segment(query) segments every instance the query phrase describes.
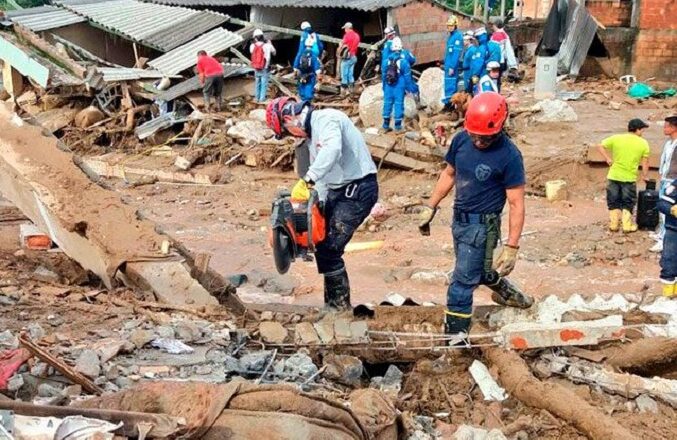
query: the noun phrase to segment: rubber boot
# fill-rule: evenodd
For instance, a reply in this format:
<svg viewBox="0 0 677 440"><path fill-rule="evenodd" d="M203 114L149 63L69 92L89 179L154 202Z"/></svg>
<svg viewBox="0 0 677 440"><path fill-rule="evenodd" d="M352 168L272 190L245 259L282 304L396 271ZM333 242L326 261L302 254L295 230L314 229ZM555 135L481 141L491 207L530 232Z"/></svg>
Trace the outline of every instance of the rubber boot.
<svg viewBox="0 0 677 440"><path fill-rule="evenodd" d="M394 128L396 132L401 132L403 127L402 126L402 120L395 120L394 124Z"/></svg>
<svg viewBox="0 0 677 440"><path fill-rule="evenodd" d="M618 231L620 227L621 217L621 210L617 209L613 210L609 210L609 230L612 232L616 232Z"/></svg>
<svg viewBox="0 0 677 440"><path fill-rule="evenodd" d="M517 287L508 280L508 279L501 277L496 283L488 286L492 291L492 300L498 304L505 306L520 308L525 309L530 308L534 302L533 298L525 294Z"/></svg>
<svg viewBox="0 0 677 440"><path fill-rule="evenodd" d="M350 288L348 276L345 268L344 268L337 271L325 274L324 277L324 297L325 307L338 310L338 311L351 310L352 308L350 301Z"/></svg>
<svg viewBox="0 0 677 440"><path fill-rule="evenodd" d="M671 281L661 280L662 286L662 293L664 297L671 298L677 298L677 284L673 281Z"/></svg>
<svg viewBox="0 0 677 440"><path fill-rule="evenodd" d="M390 118L384 118L383 121L382 127L383 129L386 133L392 131L391 127L390 126Z"/></svg>
<svg viewBox="0 0 677 440"><path fill-rule="evenodd" d="M471 324L471 317L463 317L452 315L451 316L448 311L445 315L445 335L455 336L449 340L449 345L453 346L460 345L469 345L468 337Z"/></svg>
<svg viewBox="0 0 677 440"><path fill-rule="evenodd" d="M624 233L632 233L638 231L638 226L634 223L633 218L632 212L628 210L622 210L622 227Z"/></svg>

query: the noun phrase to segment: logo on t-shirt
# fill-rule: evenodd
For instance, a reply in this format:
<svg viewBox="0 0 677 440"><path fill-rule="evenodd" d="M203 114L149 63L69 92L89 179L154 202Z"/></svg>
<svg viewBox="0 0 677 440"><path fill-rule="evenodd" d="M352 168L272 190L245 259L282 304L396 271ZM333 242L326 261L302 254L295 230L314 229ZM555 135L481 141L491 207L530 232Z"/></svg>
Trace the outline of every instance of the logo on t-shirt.
<svg viewBox="0 0 677 440"><path fill-rule="evenodd" d="M488 165L484 164L479 164L475 169L475 175L478 180L482 182L486 181L490 176L492 171L492 170Z"/></svg>

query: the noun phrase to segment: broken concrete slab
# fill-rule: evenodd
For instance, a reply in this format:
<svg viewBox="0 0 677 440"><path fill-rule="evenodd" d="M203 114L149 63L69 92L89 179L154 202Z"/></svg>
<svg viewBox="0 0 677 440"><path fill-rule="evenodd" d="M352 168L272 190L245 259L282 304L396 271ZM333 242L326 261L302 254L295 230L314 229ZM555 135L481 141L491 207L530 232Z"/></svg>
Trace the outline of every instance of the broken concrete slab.
<svg viewBox="0 0 677 440"><path fill-rule="evenodd" d="M153 292L159 301L171 304L206 305L210 304L215 305L219 302L195 279L191 277L189 270L180 261L170 261L158 262L152 261L150 262L141 262L127 263L124 278L131 282L135 285Z"/></svg>
<svg viewBox="0 0 677 440"><path fill-rule="evenodd" d="M27 124L3 104L0 108L0 192L24 213L39 228L47 232L52 240L70 257L98 276L109 289L113 287L115 274L136 267L136 280L153 289L154 293L175 303L185 301L186 297L174 299L174 288L191 284L190 304L218 304L216 300L190 276L190 272L176 261L172 261L161 253L161 245L169 238L155 232L155 225L149 221L139 220L135 209L123 204L118 195L96 185L74 164L72 155L58 149L57 139L51 135L47 136L40 127ZM145 275L151 275L152 279L144 280ZM164 275L171 279L158 279Z"/></svg>
<svg viewBox="0 0 677 440"><path fill-rule="evenodd" d="M321 341L312 323L308 322L301 322L296 325L295 330L295 343L305 345L312 345L319 344Z"/></svg>
<svg viewBox="0 0 677 440"><path fill-rule="evenodd" d="M359 100L359 115L362 122L365 127L380 127L382 124L382 113L384 97L381 83L366 87L362 93ZM408 93L405 98L405 118L412 119L417 116L416 102Z"/></svg>
<svg viewBox="0 0 677 440"><path fill-rule="evenodd" d="M277 344L282 344L287 339L288 335L287 329L282 326L279 322L273 321L265 321L260 323L259 328L259 332L263 341L268 343Z"/></svg>
<svg viewBox="0 0 677 440"><path fill-rule="evenodd" d="M515 349L526 349L557 346L594 345L598 344L600 340L619 339L624 337L623 320L621 315L613 315L602 319L589 321L577 321L558 323L519 322L503 326L500 331L500 338L505 347Z"/></svg>

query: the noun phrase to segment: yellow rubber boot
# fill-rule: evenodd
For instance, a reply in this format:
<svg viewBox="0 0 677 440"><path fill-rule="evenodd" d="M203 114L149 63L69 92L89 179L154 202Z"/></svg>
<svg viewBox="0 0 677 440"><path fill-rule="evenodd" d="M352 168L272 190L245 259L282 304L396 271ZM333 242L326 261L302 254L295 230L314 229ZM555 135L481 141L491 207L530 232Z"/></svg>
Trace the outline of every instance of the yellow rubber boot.
<svg viewBox="0 0 677 440"><path fill-rule="evenodd" d="M630 233L635 232L639 229L635 223L634 224L632 212L628 210L622 210L622 225L624 233Z"/></svg>
<svg viewBox="0 0 677 440"><path fill-rule="evenodd" d="M609 230L613 232L617 232L618 231L620 227L621 217L621 210L615 209L617 210L610 210L609 213Z"/></svg>
<svg viewBox="0 0 677 440"><path fill-rule="evenodd" d="M677 300L677 285L673 282L662 281L663 285L662 293L664 297L671 298L676 298Z"/></svg>

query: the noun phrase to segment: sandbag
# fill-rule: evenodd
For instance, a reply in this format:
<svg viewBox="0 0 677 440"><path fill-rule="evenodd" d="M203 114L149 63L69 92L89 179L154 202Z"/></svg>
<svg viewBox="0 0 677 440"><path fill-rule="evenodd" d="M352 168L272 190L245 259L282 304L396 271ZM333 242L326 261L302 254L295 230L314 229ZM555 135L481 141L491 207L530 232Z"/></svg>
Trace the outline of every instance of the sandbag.
<svg viewBox="0 0 677 440"><path fill-rule="evenodd" d="M372 388L354 390L349 396L350 404L352 410L365 427L371 438L378 440L397 440L398 436L397 418L398 414L397 410L393 404L386 396L383 392Z"/></svg>

